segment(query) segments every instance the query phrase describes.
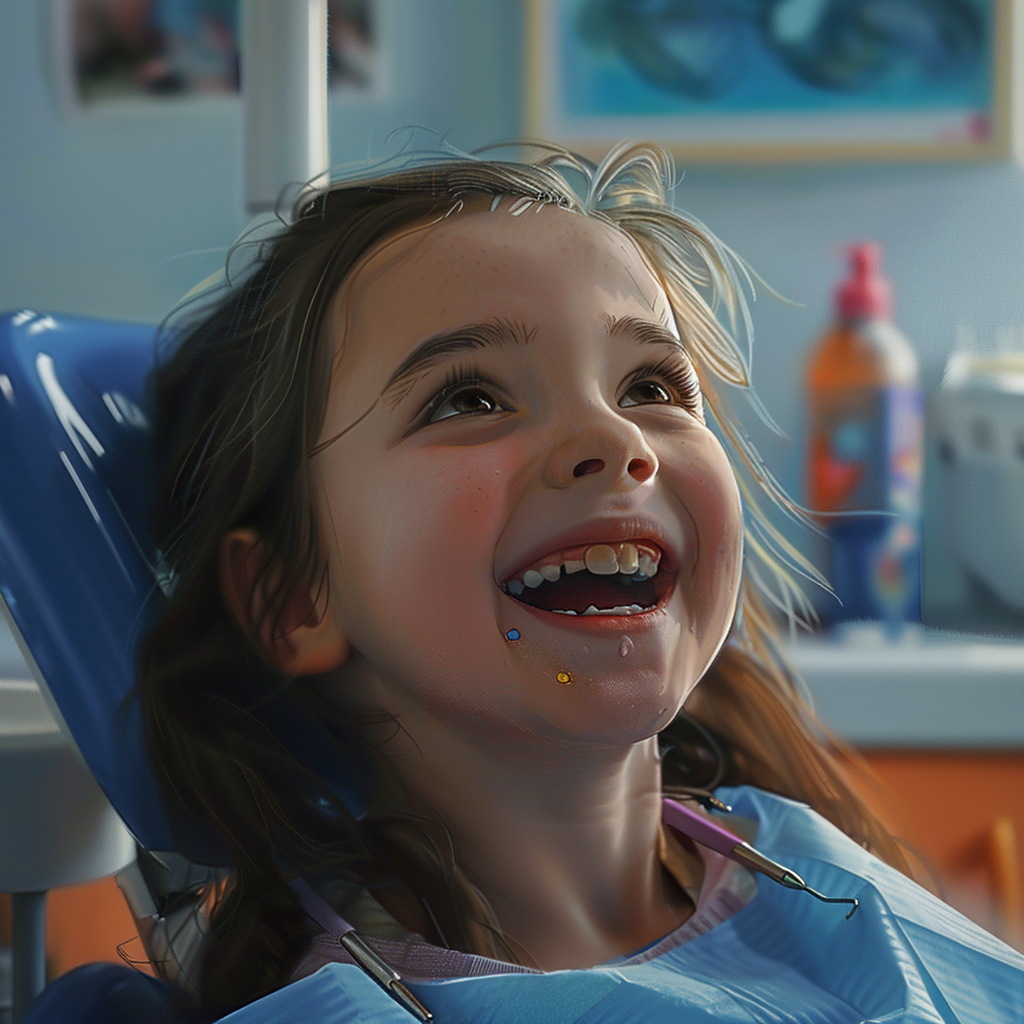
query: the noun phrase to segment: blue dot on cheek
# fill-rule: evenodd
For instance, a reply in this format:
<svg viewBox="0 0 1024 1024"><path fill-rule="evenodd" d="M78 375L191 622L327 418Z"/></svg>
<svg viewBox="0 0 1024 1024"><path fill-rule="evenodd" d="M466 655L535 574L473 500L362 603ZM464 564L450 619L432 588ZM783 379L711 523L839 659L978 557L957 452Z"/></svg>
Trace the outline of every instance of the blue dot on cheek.
<svg viewBox="0 0 1024 1024"><path fill-rule="evenodd" d="M520 633L518 629L512 628L507 631L505 635L506 639L510 641L516 641L520 639Z"/></svg>

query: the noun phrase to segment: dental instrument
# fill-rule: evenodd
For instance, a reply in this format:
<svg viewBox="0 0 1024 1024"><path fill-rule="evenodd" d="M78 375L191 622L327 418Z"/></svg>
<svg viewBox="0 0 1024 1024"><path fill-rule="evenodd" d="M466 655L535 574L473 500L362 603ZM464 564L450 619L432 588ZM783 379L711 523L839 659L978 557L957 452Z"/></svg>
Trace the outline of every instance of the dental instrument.
<svg viewBox="0 0 1024 1024"><path fill-rule="evenodd" d="M763 874L784 887L807 892L825 903L848 903L852 906L845 919L850 919L860 904L856 898L827 897L813 889L794 871L781 865L762 854L749 844L717 823L670 798L664 798L663 802L662 821L692 840L739 863L752 870Z"/></svg>
<svg viewBox="0 0 1024 1024"><path fill-rule="evenodd" d="M301 879L295 879L288 883L307 915L342 945L359 967L372 977L386 992L424 1024L433 1021L433 1016L406 986L398 973L385 962L356 932L353 926L343 918L307 883Z"/></svg>

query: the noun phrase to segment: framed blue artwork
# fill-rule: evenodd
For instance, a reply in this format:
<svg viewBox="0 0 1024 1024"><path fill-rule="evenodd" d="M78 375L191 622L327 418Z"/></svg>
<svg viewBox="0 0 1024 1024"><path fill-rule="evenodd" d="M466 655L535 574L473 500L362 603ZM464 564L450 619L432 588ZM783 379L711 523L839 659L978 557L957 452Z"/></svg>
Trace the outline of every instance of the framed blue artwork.
<svg viewBox="0 0 1024 1024"><path fill-rule="evenodd" d="M600 153L623 138L657 140L687 160L991 159L1008 153L1012 0L528 0L525 129L529 136L554 139L585 153Z"/></svg>

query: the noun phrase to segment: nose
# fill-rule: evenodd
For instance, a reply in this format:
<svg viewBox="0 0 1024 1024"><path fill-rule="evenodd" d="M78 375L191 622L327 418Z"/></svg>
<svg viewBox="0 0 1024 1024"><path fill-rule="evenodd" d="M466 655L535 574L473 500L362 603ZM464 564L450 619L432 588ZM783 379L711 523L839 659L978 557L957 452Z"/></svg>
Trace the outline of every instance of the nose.
<svg viewBox="0 0 1024 1024"><path fill-rule="evenodd" d="M658 469L658 460L642 432L634 423L607 411L601 411L584 420L578 418L565 426L565 436L558 440L545 459L543 476L548 486L561 489L568 487L579 478L592 475L603 475L615 490L631 491L654 477Z"/></svg>

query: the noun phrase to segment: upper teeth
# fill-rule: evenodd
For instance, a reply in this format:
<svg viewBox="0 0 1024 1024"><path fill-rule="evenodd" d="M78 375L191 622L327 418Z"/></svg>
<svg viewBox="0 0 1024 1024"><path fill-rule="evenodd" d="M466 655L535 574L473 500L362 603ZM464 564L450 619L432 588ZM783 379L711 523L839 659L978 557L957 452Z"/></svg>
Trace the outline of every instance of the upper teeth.
<svg viewBox="0 0 1024 1024"><path fill-rule="evenodd" d="M545 581L554 582L560 578L563 566L567 576L586 569L597 575L608 575L623 574L637 581L651 578L657 573L661 555L660 551L645 546L642 550L632 543L627 542L616 546L605 544L596 544L586 548L583 559L568 559L561 563L554 562L526 570L520 579L514 578L506 582L507 589L515 596L522 594L524 587L535 588Z"/></svg>

